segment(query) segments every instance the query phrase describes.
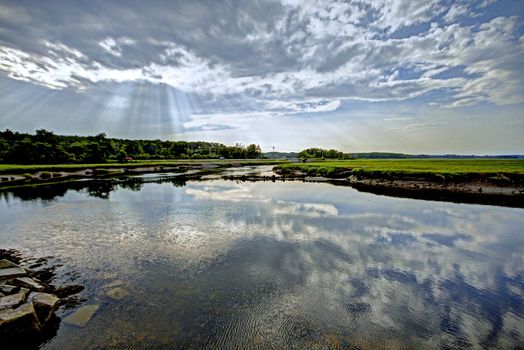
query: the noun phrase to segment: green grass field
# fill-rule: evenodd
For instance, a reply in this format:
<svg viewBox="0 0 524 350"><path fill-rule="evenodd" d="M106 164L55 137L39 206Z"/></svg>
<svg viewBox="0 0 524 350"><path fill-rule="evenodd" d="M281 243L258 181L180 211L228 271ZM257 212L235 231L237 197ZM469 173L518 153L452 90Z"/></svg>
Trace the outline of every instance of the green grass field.
<svg viewBox="0 0 524 350"><path fill-rule="evenodd" d="M356 160L326 161L316 161L309 163L294 163L280 164L276 168L284 172L295 170L299 170L311 175L327 176L339 173L348 170L363 173L395 173L399 174L420 173L427 173L449 175L480 174L495 174L499 173L516 174L524 174L524 160L512 159L354 159Z"/></svg>
<svg viewBox="0 0 524 350"><path fill-rule="evenodd" d="M123 168L121 167L131 168L153 166L173 166L185 164L190 164L211 163L223 166L229 166L233 164L249 165L250 164L277 164L283 162L279 160L262 159L244 160L219 160L215 159L193 160L178 160L137 160L132 162L122 163L117 163L79 164L56 164L34 165L4 164L0 164L0 174L9 174L32 173L40 171L74 171L92 168Z"/></svg>

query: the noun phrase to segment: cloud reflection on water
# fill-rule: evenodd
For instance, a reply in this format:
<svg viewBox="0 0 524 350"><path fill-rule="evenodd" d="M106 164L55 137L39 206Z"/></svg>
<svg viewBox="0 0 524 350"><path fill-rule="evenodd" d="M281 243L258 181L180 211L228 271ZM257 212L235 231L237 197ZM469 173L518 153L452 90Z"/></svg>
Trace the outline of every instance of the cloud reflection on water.
<svg viewBox="0 0 524 350"><path fill-rule="evenodd" d="M191 302L184 306L189 314L208 318L206 332L214 332L213 344L245 347L245 341L259 339L259 347L310 347L316 344L351 344L363 347L438 347L442 345L503 348L522 342L524 306L524 237L520 229L524 221L521 209L515 209L390 198L323 184L212 181L190 183L184 187L174 187L170 184L144 184L138 191L122 188L112 191L107 199L91 199L77 192L67 191L60 199L49 202L9 202L0 204L0 238L3 244L60 256L89 273L109 268L136 279L140 291L141 279L151 278L151 283L160 283L153 277L162 270L165 276L189 279L192 300L206 300L199 305ZM216 291L212 306L221 310L222 317L216 318L203 309ZM229 306L230 300L236 300L235 307ZM176 297L167 295L174 304Z"/></svg>

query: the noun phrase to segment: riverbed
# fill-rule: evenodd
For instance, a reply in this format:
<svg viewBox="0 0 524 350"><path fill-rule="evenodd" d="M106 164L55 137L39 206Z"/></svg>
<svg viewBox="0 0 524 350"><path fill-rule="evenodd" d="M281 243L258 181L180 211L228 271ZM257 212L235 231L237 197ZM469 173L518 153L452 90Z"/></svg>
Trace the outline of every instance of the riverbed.
<svg viewBox="0 0 524 350"><path fill-rule="evenodd" d="M182 349L191 348L248 349L429 348L513 348L524 343L524 209L440 202L381 196L327 183L230 181L211 176L200 180L185 180L178 174L163 173L124 179L102 179L1 192L0 205L0 246L15 249L32 256L51 256L76 274L58 276L84 285L82 305L97 305L97 311L84 327L62 323L55 337L42 345L42 349ZM57 314L64 319L73 311L60 309ZM117 298L108 291L120 288Z"/></svg>

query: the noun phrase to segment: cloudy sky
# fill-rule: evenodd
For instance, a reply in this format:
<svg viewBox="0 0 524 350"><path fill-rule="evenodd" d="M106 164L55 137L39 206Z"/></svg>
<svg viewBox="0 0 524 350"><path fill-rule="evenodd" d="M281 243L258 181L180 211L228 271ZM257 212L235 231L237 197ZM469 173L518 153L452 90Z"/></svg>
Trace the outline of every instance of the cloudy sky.
<svg viewBox="0 0 524 350"><path fill-rule="evenodd" d="M258 142L264 150L299 150L308 146L331 147L346 151L395 151L415 153L524 153L524 1L516 0L376 0L343 2L330 0L118 1L14 1L0 0L0 129L27 131L44 128L60 133L85 135L103 132L113 137L219 141L225 144Z"/></svg>

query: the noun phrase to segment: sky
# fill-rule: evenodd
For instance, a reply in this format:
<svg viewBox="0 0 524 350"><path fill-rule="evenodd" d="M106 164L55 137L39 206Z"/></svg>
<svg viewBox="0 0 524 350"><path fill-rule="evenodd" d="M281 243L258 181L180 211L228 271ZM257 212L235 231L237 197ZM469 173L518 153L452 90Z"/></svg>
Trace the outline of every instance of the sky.
<svg viewBox="0 0 524 350"><path fill-rule="evenodd" d="M144 139L217 141L230 145L238 142L259 144L264 151L297 151L309 147L333 148L348 152L384 151L413 153L524 154L524 1L518 0L370 0L366 1L298 0L76 1L12 1L0 0L0 128L28 132L43 128L62 134L90 135L104 132L110 137Z"/></svg>

